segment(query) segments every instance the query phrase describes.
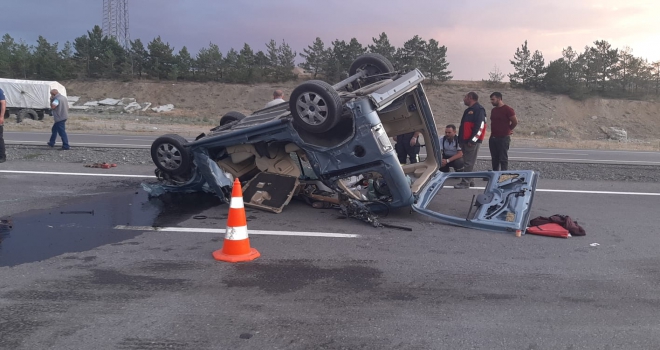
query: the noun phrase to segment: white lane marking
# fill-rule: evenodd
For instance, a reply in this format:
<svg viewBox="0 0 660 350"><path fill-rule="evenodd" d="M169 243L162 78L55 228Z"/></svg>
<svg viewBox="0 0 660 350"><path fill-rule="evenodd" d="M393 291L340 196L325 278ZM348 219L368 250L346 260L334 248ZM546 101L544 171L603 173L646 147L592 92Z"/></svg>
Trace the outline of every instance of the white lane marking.
<svg viewBox="0 0 660 350"><path fill-rule="evenodd" d="M621 160L613 160L591 159L586 159L564 158L540 158L518 157L509 157L509 159L532 159L537 160L558 161L562 161L579 162L577 161L588 163L629 163L633 164L654 165L659 165L660 162L648 161L643 161Z"/></svg>
<svg viewBox="0 0 660 350"><path fill-rule="evenodd" d="M124 137L128 136L135 137L142 137L147 138L151 136L128 135L122 134L96 134L74 133L67 133L67 135L89 136L100 137ZM49 132L5 132L5 135L19 135L23 134L42 135L51 135L51 133Z"/></svg>
<svg viewBox="0 0 660 350"><path fill-rule="evenodd" d="M587 151L595 153L622 153L637 154L641 153L654 154L660 154L660 152L654 151L645 151L627 150L629 151L623 150L613 150L591 149L584 149L580 150L572 149L568 149L546 148L510 148L510 151L519 150L540 150L555 151L553 150L568 152L583 152Z"/></svg>
<svg viewBox="0 0 660 350"><path fill-rule="evenodd" d="M197 233L208 233L225 234L227 229L192 228L168 227L133 226L117 225L113 229L122 230L147 231L174 232ZM274 231L252 230L248 230L248 235L263 235L286 236L326 237L329 238L358 238L361 236L357 234L326 233L322 232L308 232L286 231Z"/></svg>
<svg viewBox="0 0 660 350"><path fill-rule="evenodd" d="M21 174L44 175L56 175L79 176L85 176L108 177L119 177L142 178L157 178L153 175L144 175L122 174L113 174L91 173L80 173L58 172L31 171L6 170L0 170L0 173Z"/></svg>
<svg viewBox="0 0 660 350"><path fill-rule="evenodd" d="M646 192L628 192L606 191L601 191L579 190L571 190L549 189L538 189L538 188L534 191L539 192L567 193L592 194L618 195L626 195L649 196L660 196L660 193ZM485 190L485 187L472 187L469 189L478 190ZM442 188L454 189L453 185L446 185Z"/></svg>
<svg viewBox="0 0 660 350"><path fill-rule="evenodd" d="M83 176L112 177L122 177L145 178L156 178L155 176L151 175L112 174L90 173L77 173L55 172L31 171L0 170L0 173L30 174L45 175L60 175ZM628 192L606 191L573 190L549 189L536 189L537 192L546 192L569 193L600 194L632 195L647 196L660 196L660 193L646 192ZM470 189L484 190L486 187L473 187ZM454 188L450 185L446 185L442 188ZM264 232L279 232L277 231L261 231Z"/></svg>
<svg viewBox="0 0 660 350"><path fill-rule="evenodd" d="M75 146L93 146L106 147L110 146L137 147L146 148L152 146L150 145L128 144L124 144L102 143L72 143L71 146L75 148ZM27 144L25 143L34 144L42 144L46 147L46 143L43 141L17 141L7 140L7 144L12 144L16 143Z"/></svg>
<svg viewBox="0 0 660 350"><path fill-rule="evenodd" d="M584 153L570 153L550 152L540 152L520 151L510 151L510 153L523 154L538 154L557 155L564 155L583 156L587 156L590 154Z"/></svg>

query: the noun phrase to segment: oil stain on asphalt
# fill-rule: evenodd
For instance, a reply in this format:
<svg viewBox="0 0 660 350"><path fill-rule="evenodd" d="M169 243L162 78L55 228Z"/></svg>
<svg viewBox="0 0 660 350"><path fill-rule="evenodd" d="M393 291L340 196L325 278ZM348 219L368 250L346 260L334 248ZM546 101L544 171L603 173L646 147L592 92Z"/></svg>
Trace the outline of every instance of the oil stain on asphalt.
<svg viewBox="0 0 660 350"><path fill-rule="evenodd" d="M50 209L25 212L12 217L12 229L1 234L0 241L0 266L10 266L47 259L65 253L88 251L102 245L114 243L136 237L140 232L113 230L115 225L129 225L150 226L158 215L162 205L158 199L149 199L144 191L134 191L99 196L75 200L65 205Z"/></svg>
<svg viewBox="0 0 660 350"><path fill-rule="evenodd" d="M0 266L13 266L25 263L44 260L65 253L84 252L106 244L115 244L139 236L142 231L114 230L116 225L139 226L165 226L177 223L212 207L223 204L218 198L212 195L203 193L181 194L168 193L156 198L149 198L148 194L142 190L132 190L116 193L76 199L62 206L46 210L38 210L22 213L11 217L11 230L5 224L0 232Z"/></svg>

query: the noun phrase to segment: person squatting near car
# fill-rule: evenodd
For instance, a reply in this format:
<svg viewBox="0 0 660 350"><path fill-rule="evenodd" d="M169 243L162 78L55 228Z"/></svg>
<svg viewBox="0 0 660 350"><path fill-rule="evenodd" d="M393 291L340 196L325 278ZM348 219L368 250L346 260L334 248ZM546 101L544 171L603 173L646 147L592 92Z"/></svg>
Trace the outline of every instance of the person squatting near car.
<svg viewBox="0 0 660 350"><path fill-rule="evenodd" d="M442 162L440 170L442 172L449 172L451 167L456 172L462 172L464 169L463 153L459 144L457 135L456 134L456 125L450 124L445 127L445 135L440 138L440 143L442 158Z"/></svg>
<svg viewBox="0 0 660 350"><path fill-rule="evenodd" d="M503 103L501 92L493 92L490 96L491 103L494 107L491 112L491 135L489 139L489 146L491 157L493 171L504 171L508 170L508 152L513 131L518 122L514 109Z"/></svg>
<svg viewBox="0 0 660 350"><path fill-rule="evenodd" d="M398 135L393 139L396 141L395 148L399 162L403 165L407 164L407 159L410 158L410 164L419 163L419 155L421 147L418 138L421 133L418 131L416 132L412 132L400 135Z"/></svg>
<svg viewBox="0 0 660 350"><path fill-rule="evenodd" d="M484 108L478 101L478 95L474 92L470 92L464 96L463 101L464 105L469 107L464 112L462 117L458 136L459 140L459 144L463 152L464 168L464 172L472 172L477 159L478 152L486 133L486 112ZM456 184L453 188L460 189L465 189L476 186L471 178L463 178L460 183Z"/></svg>

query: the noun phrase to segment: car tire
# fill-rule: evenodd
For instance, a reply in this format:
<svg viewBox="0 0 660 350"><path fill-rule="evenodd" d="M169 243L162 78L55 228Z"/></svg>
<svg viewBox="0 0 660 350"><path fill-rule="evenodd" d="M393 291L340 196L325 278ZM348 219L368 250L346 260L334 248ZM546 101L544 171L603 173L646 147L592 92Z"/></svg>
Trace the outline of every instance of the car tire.
<svg viewBox="0 0 660 350"><path fill-rule="evenodd" d="M221 117L220 119L219 126L223 126L232 122L239 121L247 117L243 114L239 112L234 111L230 111Z"/></svg>
<svg viewBox="0 0 660 350"><path fill-rule="evenodd" d="M173 134L168 134L158 138L152 143L151 150L151 154L153 162L160 170L173 176L183 175L190 171L192 167L192 158L187 148L188 141L179 135Z"/></svg>
<svg viewBox="0 0 660 350"><path fill-rule="evenodd" d="M37 112L31 109L23 109L18 112L17 117L17 123L23 122L21 121L26 118L30 118L33 120L37 120L38 118Z"/></svg>
<svg viewBox="0 0 660 350"><path fill-rule="evenodd" d="M37 120L41 121L43 120L45 116L45 112L42 110L43 111L38 111L37 114Z"/></svg>
<svg viewBox="0 0 660 350"><path fill-rule="evenodd" d="M295 125L306 131L317 134L326 132L334 127L340 121L343 108L340 96L336 90L326 82L318 80L312 80L301 84L294 89L290 96L289 106Z"/></svg>
<svg viewBox="0 0 660 350"><path fill-rule="evenodd" d="M353 88L356 89L376 82L385 79L389 78L388 76L383 74L391 73L395 71L394 67L390 61L385 57L376 53L366 53L356 58L351 65L349 69L349 73L351 76L355 74L360 70L367 70L367 76L357 81L353 82Z"/></svg>

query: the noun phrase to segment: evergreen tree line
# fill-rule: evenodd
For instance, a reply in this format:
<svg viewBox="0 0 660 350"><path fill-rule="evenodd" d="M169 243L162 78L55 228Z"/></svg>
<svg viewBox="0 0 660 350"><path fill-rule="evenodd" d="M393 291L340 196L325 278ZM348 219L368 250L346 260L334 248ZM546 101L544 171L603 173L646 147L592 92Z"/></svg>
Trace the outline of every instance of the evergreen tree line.
<svg viewBox="0 0 660 350"><path fill-rule="evenodd" d="M380 54L390 60L396 70L401 71L406 71L418 68L429 78L431 83L442 82L452 79L451 72L447 69L449 64L446 58L447 46L440 46L439 42L433 39L427 41L416 35L404 43L403 47L394 47L389 41L387 35L383 32L376 38L372 38L372 43L366 46L361 45L355 37L348 42L336 39L327 47L319 37L299 55L305 60L300 66L312 74L315 79L321 76L330 81L335 82L341 80L342 75L354 60L359 56L367 52Z"/></svg>
<svg viewBox="0 0 660 350"><path fill-rule="evenodd" d="M513 58L510 62L514 68L514 73L509 74L511 86L525 89L544 90L555 93L567 94L576 99L581 99L593 95L612 97L643 98L660 94L660 61L651 63L647 60L633 55L629 47L622 49L613 48L606 40L594 41L593 46L586 46L582 52L576 51L570 46L562 50L562 57L546 64L542 53L537 50L532 53L526 41L521 47L517 48ZM491 79L495 76L491 72Z"/></svg>
<svg viewBox="0 0 660 350"><path fill-rule="evenodd" d="M210 43L208 47L202 48L194 57L184 45L177 53L169 43L157 37L146 45L139 39L131 41L128 49L122 47L114 38L105 36L99 26L95 26L92 30L70 42L66 42L60 50L57 42L52 44L40 35L36 45L29 45L22 41L18 42L6 33L0 42L0 76L19 79L62 80L80 78L129 80L135 78L166 80L218 81L231 83L278 82L293 79L296 54L286 42L279 44L273 40L266 44L266 51L256 52L246 43L240 51L231 48L224 56L216 44Z"/></svg>
<svg viewBox="0 0 660 350"><path fill-rule="evenodd" d="M6 33L0 42L0 76L19 79L62 80L81 78L130 80L135 78L142 79L204 81L214 81L232 83L278 82L295 79L293 72L297 55L286 42L278 43L273 40L266 44L265 51L254 51L247 43L239 50L231 49L223 54L217 44L211 43L193 56L184 45L178 52L159 36L145 45L139 38L131 42L128 48L122 47L114 38L105 36L98 25L85 34L61 46L57 43L50 43L40 35L35 45L29 45L23 41L17 41ZM299 55L305 61L300 65L315 76L333 82L339 81L354 59L363 53L372 52L379 53L391 60L395 67L402 70L420 68L433 82L452 79L446 59L447 48L431 38L428 42L416 35L399 49L391 45L386 34L382 33L372 44L364 46L353 37L350 41L334 40L327 48L320 37Z"/></svg>

